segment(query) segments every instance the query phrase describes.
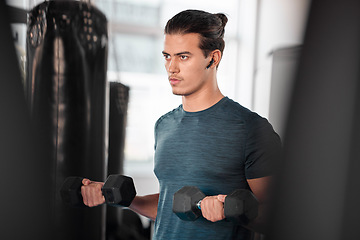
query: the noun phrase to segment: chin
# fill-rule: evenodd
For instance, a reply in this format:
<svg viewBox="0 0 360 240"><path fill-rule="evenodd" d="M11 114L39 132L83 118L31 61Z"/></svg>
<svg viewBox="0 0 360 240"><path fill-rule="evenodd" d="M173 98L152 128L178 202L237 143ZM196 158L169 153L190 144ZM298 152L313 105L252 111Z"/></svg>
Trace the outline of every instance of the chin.
<svg viewBox="0 0 360 240"><path fill-rule="evenodd" d="M178 93L180 92L173 91L173 95L179 96L183 96L185 94Z"/></svg>
<svg viewBox="0 0 360 240"><path fill-rule="evenodd" d="M184 94L184 93L178 90L173 88L172 91L173 94L179 96L183 96Z"/></svg>
<svg viewBox="0 0 360 240"><path fill-rule="evenodd" d="M180 96L188 96L195 92L196 91L191 91L191 89L189 89L187 90L173 87L172 89L172 93L175 95Z"/></svg>

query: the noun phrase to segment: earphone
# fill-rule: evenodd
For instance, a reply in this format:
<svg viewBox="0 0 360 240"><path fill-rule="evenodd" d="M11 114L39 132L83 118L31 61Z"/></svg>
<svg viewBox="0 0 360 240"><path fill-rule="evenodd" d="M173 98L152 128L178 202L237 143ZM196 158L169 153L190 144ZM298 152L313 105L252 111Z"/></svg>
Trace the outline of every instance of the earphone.
<svg viewBox="0 0 360 240"><path fill-rule="evenodd" d="M213 63L214 61L214 59L212 58L209 64L206 68L207 69L209 69Z"/></svg>

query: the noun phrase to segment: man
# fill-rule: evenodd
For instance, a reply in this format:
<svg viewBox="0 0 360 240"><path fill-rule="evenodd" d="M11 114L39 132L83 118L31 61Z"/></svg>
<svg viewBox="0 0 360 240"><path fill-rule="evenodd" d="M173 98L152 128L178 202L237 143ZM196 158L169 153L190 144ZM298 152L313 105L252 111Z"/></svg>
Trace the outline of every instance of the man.
<svg viewBox="0 0 360 240"><path fill-rule="evenodd" d="M281 142L279 138L267 120L245 108L223 95L217 85L217 71L224 49L224 29L228 18L223 14L215 14L194 10L187 10L176 15L166 24L163 55L165 59L165 66L173 93L182 97L182 105L161 117L155 124L155 173L159 181L160 193L146 196L136 196L130 207L134 211L155 220L154 239L251 239L250 229L262 231L269 186L274 164L279 158ZM236 225L224 219L224 198L235 189L250 189L259 200L259 216L246 226ZM184 186L197 186L207 197L201 201L201 210L203 217L193 221L181 221L172 211L172 202L174 193ZM104 203L104 199L100 190L103 183L94 183L87 179L83 181L82 193L85 205L94 206Z"/></svg>

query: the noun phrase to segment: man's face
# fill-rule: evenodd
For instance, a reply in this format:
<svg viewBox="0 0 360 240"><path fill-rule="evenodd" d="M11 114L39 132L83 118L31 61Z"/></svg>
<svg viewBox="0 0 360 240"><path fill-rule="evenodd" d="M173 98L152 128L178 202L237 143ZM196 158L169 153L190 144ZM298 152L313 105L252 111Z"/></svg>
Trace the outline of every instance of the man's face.
<svg viewBox="0 0 360 240"><path fill-rule="evenodd" d="M192 94L199 93L206 90L210 84L209 77L209 69L206 68L212 57L205 57L202 51L199 47L200 35L195 33L188 34L166 34L165 37L163 54L165 59L165 66L172 89L174 95L188 96Z"/></svg>

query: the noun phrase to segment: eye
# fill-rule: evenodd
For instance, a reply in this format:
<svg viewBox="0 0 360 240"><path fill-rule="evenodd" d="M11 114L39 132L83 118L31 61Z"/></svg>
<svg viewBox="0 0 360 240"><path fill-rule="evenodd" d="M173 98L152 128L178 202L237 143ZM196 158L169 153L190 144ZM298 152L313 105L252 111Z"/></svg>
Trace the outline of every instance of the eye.
<svg viewBox="0 0 360 240"><path fill-rule="evenodd" d="M169 60L171 58L170 55L166 54L163 54L163 56L165 60Z"/></svg>
<svg viewBox="0 0 360 240"><path fill-rule="evenodd" d="M184 55L180 55L180 59L182 60L186 60L190 57L185 55Z"/></svg>

